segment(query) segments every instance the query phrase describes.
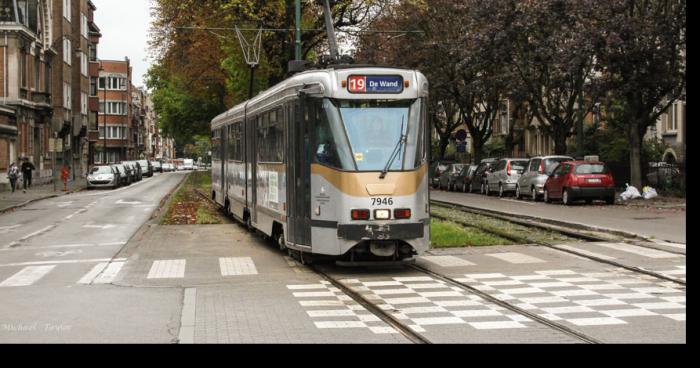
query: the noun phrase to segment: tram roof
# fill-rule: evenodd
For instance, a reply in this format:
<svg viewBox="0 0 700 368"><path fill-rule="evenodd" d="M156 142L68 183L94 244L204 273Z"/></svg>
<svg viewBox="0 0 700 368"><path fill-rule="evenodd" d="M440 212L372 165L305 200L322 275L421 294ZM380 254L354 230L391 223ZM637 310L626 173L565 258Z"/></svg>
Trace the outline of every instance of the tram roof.
<svg viewBox="0 0 700 368"><path fill-rule="evenodd" d="M212 121L212 129L230 121L231 118L240 118L245 114L266 108L278 101L296 97L302 89L314 89L312 95L331 98L346 99L412 99L428 96L428 81L421 72L409 69L381 66L348 65L332 67L326 69L310 70L299 73L260 93L252 99L237 105L216 117ZM343 82L354 76L376 77L381 76L401 77L408 87L404 87L400 93L351 93Z"/></svg>

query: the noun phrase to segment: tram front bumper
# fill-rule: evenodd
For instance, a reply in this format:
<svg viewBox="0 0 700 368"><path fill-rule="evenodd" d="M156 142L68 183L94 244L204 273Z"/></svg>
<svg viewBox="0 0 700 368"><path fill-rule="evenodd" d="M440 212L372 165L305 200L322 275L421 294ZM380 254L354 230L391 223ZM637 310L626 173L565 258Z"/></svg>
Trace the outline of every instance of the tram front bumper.
<svg viewBox="0 0 700 368"><path fill-rule="evenodd" d="M357 225L338 225L338 237L347 240L355 241L372 240L396 240L417 239L425 237L425 223L421 223L395 224L389 224L379 225L375 224Z"/></svg>

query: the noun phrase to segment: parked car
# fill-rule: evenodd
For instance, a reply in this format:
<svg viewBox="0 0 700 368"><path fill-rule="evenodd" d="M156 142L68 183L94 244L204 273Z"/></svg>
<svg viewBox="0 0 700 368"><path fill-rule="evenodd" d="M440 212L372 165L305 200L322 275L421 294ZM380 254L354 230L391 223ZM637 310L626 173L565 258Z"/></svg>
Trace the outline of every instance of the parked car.
<svg viewBox="0 0 700 368"><path fill-rule="evenodd" d="M479 188L480 194L486 194L486 189L485 184L487 175L495 166L499 160L492 158L482 160L473 176L471 184L473 188Z"/></svg>
<svg viewBox="0 0 700 368"><path fill-rule="evenodd" d="M606 164L599 162L572 161L562 163L556 168L548 179L545 185L544 194L545 202L550 203L556 199L561 199L564 205L569 205L578 200L585 200L588 204L592 203L595 199L603 200L610 205L615 204L615 194L614 179L612 174Z"/></svg>
<svg viewBox="0 0 700 368"><path fill-rule="evenodd" d="M162 163L159 161L153 161L151 162L154 172L162 173L163 172Z"/></svg>
<svg viewBox="0 0 700 368"><path fill-rule="evenodd" d="M536 202L540 197L544 195L544 186L548 178L561 162L574 161L574 158L566 156L545 156L531 158L525 171L518 181L516 189L516 198L520 199L527 196Z"/></svg>
<svg viewBox="0 0 700 368"><path fill-rule="evenodd" d="M179 168L177 169L181 170L186 171L191 171L195 170L194 165L194 160L190 159L184 159L183 162L182 166Z"/></svg>
<svg viewBox="0 0 700 368"><path fill-rule="evenodd" d="M170 163L164 163L163 162L162 167L163 172L171 172L175 171L174 165Z"/></svg>
<svg viewBox="0 0 700 368"><path fill-rule="evenodd" d="M138 182L143 180L143 172L141 167L139 163L135 161L125 161L124 164L131 166L134 172L134 182Z"/></svg>
<svg viewBox="0 0 700 368"><path fill-rule="evenodd" d="M87 189L100 188L110 188L114 189L118 188L120 184L120 180L119 175L111 166L107 165L102 165L93 167L90 172L87 176Z"/></svg>
<svg viewBox="0 0 700 368"><path fill-rule="evenodd" d="M122 167L122 171L126 177L126 180L127 184L125 185L130 185L136 182L136 176L135 170L132 166L125 163L120 163L122 164L117 164Z"/></svg>
<svg viewBox="0 0 700 368"><path fill-rule="evenodd" d="M450 191L454 190L454 181L456 177L466 165L464 164L450 164L445 171L442 172L439 181L439 188Z"/></svg>
<svg viewBox="0 0 700 368"><path fill-rule="evenodd" d="M112 165L111 165L114 170L119 173L120 186L127 186L131 184L130 178L126 169L123 165L119 164L114 164Z"/></svg>
<svg viewBox="0 0 700 368"><path fill-rule="evenodd" d="M439 188L440 184L440 178L443 172L447 169L451 162L436 162L431 165L430 174L432 187L435 189Z"/></svg>
<svg viewBox="0 0 700 368"><path fill-rule="evenodd" d="M454 186L455 190L460 190L463 192L467 192L472 193L474 188L472 184L472 180L477 169L479 165L470 165L464 167L455 177L454 182Z"/></svg>
<svg viewBox="0 0 700 368"><path fill-rule="evenodd" d="M494 192L498 192L499 197L503 197L510 192L515 192L518 180L527 167L528 161L527 159L506 158L499 161L497 165L491 173L487 174L486 183L486 194L487 196Z"/></svg>
<svg viewBox="0 0 700 368"><path fill-rule="evenodd" d="M153 165L152 165L150 161L146 160L139 160L138 163L142 169L143 171L143 176L148 177L153 177L154 173Z"/></svg>

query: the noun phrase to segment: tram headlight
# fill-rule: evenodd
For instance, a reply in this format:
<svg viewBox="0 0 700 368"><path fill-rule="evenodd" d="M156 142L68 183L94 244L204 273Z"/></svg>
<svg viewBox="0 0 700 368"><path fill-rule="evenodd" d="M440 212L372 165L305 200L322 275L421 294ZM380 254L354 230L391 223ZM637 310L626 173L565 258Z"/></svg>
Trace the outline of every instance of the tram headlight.
<svg viewBox="0 0 700 368"><path fill-rule="evenodd" d="M389 220L391 217L391 211L389 210L376 210L375 212L375 216L374 216L376 220Z"/></svg>

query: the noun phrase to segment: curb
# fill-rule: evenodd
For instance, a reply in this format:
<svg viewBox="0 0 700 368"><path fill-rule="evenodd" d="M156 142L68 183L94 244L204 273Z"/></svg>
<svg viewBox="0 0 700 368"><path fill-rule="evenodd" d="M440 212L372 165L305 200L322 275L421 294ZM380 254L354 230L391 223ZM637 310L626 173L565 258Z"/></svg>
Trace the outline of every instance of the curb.
<svg viewBox="0 0 700 368"><path fill-rule="evenodd" d="M13 211L39 201L56 198L63 196L72 194L80 192L85 190L87 188L77 189L72 191L66 192L62 192L58 194L54 194L42 197L29 200L20 204L8 207L4 209L0 209L0 215Z"/></svg>

